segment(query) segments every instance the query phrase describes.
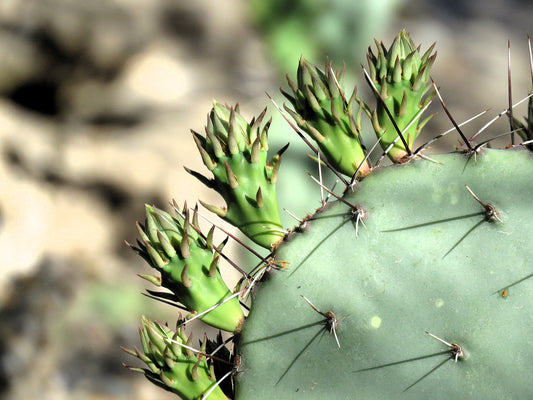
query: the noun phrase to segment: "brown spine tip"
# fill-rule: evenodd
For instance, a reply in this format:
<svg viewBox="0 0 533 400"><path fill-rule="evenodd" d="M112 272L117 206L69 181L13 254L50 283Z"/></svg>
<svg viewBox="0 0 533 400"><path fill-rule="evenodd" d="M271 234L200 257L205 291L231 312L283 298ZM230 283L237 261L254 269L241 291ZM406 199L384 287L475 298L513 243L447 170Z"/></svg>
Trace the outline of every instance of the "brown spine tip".
<svg viewBox="0 0 533 400"><path fill-rule="evenodd" d="M206 246L209 251L212 251L213 249L213 242L214 232L215 226L213 225L210 229L207 235L206 240Z"/></svg>
<svg viewBox="0 0 533 400"><path fill-rule="evenodd" d="M228 162L226 160L225 163L225 168L228 181L229 184L232 189L236 189L239 185L236 175L233 172Z"/></svg>
<svg viewBox="0 0 533 400"><path fill-rule="evenodd" d="M214 364L212 363L210 363L209 368L209 379L212 381L216 380L216 377L214 368Z"/></svg>
<svg viewBox="0 0 533 400"><path fill-rule="evenodd" d="M381 87L380 94L383 99L384 100L385 100L389 97L388 94L388 88L387 83L386 76L385 74L382 78L381 83Z"/></svg>
<svg viewBox="0 0 533 400"><path fill-rule="evenodd" d="M208 123L208 125L205 130L207 138L211 143L213 150L214 153L217 158L224 156L224 151L220 142L213 132L214 128L215 129L209 118Z"/></svg>
<svg viewBox="0 0 533 400"><path fill-rule="evenodd" d="M372 122L374 130L378 133L381 133L382 129L382 128L379 123L379 120L376 107L373 111L372 114Z"/></svg>
<svg viewBox="0 0 533 400"><path fill-rule="evenodd" d="M186 262L181 273L181 278L182 282L185 287L189 288L192 286L192 282L188 276L187 272L188 266L188 265Z"/></svg>
<svg viewBox="0 0 533 400"><path fill-rule="evenodd" d="M193 135L193 139L201 156L203 162L206 167L211 171L216 167L217 163L213 160L200 141L200 135L195 132L196 131L191 130L191 131Z"/></svg>
<svg viewBox="0 0 533 400"><path fill-rule="evenodd" d="M252 145L251 157L250 158L252 163L258 163L260 159L260 155L261 139L259 133Z"/></svg>
<svg viewBox="0 0 533 400"><path fill-rule="evenodd" d="M194 365L191 370L191 378L193 381L197 381L199 379L198 372L198 368L201 361L199 358Z"/></svg>
<svg viewBox="0 0 533 400"><path fill-rule="evenodd" d="M223 218L225 217L227 213L225 210L218 207L204 202L200 200L199 199L200 204L207 209L212 212L219 216L219 217Z"/></svg>
<svg viewBox="0 0 533 400"><path fill-rule="evenodd" d="M325 140L325 136L320 133L317 129L312 126L306 121L304 121L305 127L305 128L314 139L319 143L323 142Z"/></svg>
<svg viewBox="0 0 533 400"><path fill-rule="evenodd" d="M219 259L219 257L220 256L216 255L210 265L209 270L208 276L212 278L214 278L216 275L217 271L217 267Z"/></svg>
<svg viewBox="0 0 533 400"><path fill-rule="evenodd" d="M198 204L196 203L194 208L193 211L193 216L192 223L194 227L198 228L200 227L199 223L198 210Z"/></svg>
<svg viewBox="0 0 533 400"><path fill-rule="evenodd" d="M401 117L404 117L406 112L407 104L407 96L405 91L404 91L398 115Z"/></svg>
<svg viewBox="0 0 533 400"><path fill-rule="evenodd" d="M262 208L264 205L264 200L262 194L261 187L259 187L256 194L256 201L257 207Z"/></svg>
<svg viewBox="0 0 533 400"><path fill-rule="evenodd" d="M305 94L309 105L314 112L318 113L320 112L322 108L317 98L316 98L309 85L305 85Z"/></svg>
<svg viewBox="0 0 533 400"><path fill-rule="evenodd" d="M331 98L330 103L331 114L334 121L336 125L341 125L342 121L338 112L335 105L335 99L333 98Z"/></svg>
<svg viewBox="0 0 533 400"><path fill-rule="evenodd" d="M161 380L165 385L169 387L173 387L175 383L176 382L172 379L166 376L162 370L159 375Z"/></svg>
<svg viewBox="0 0 533 400"><path fill-rule="evenodd" d="M187 224L188 219L186 217L185 221L186 221L184 226L183 235L180 245L180 251L183 258L189 258L190 254L190 250L188 234L188 222Z"/></svg>
<svg viewBox="0 0 533 400"><path fill-rule="evenodd" d="M228 138L228 145L230 153L230 154L234 155L239 153L239 148L238 143L235 136L236 123L235 120L235 112L234 108L231 108L230 115L229 123Z"/></svg>

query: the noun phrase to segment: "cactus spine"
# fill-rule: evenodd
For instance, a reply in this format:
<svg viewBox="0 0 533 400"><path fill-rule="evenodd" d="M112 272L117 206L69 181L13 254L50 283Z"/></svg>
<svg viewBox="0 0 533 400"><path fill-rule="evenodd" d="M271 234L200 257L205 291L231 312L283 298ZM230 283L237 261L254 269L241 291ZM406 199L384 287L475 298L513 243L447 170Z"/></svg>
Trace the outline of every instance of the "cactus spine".
<svg viewBox="0 0 533 400"><path fill-rule="evenodd" d="M356 97L356 89L347 97L342 86L342 72L334 72L328 60L324 72L301 58L295 83L288 78L290 92L281 91L291 104L285 107L297 125L300 135L313 139L309 144L346 184L343 194L324 187L332 195L322 199L317 211L283 234L274 189L282 150L266 163L268 123L259 129L264 113L248 124L234 108L215 104L208 118L206 137L192 133L203 160L214 177L211 181L196 172L190 172L225 197L227 209L205 206L236 226L253 241L273 252L259 256L256 267L242 268L244 282L231 292L218 276L218 262L223 247L213 247L211 233L204 238L186 207L175 216L147 206L147 223L138 226L141 238L134 249L162 274L145 279L171 290L177 301L215 327L234 333L233 364L227 365L201 348L195 352L180 350L175 340L185 343L182 325L175 334L166 327L143 319L141 337L144 352L127 351L147 364L146 377L187 399L232 398L237 400L264 399L368 399L533 398L529 372L533 359L532 338L528 328L533 322L533 274L526 261L533 257L531 203L533 197L531 144L533 127L533 109L531 97L525 121L513 117L511 105L507 111L513 130L524 141L507 150L485 149L489 139L477 145L460 134L466 149L422 159L412 146L428 119L422 114L438 92L428 73L436 58L432 46L422 54L406 32L402 30L389 47L377 42L377 55L369 49L366 76L376 98L374 107ZM361 141L361 112L369 117L383 151L395 164L382 168ZM212 367L219 366L218 381L231 377L233 386L223 392L213 382ZM192 363L205 372L191 390L191 372L179 363ZM252 292L252 307L245 320L237 300L243 301Z"/></svg>

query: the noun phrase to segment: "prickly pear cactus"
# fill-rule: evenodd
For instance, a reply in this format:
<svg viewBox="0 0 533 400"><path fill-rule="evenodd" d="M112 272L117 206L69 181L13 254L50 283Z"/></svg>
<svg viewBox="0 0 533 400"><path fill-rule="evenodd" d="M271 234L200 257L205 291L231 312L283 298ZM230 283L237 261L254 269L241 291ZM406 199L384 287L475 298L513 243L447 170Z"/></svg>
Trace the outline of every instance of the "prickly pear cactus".
<svg viewBox="0 0 533 400"><path fill-rule="evenodd" d="M468 140L450 114L428 72L435 60L432 47L423 54L403 30L388 47L379 42L375 53L370 50L364 74L376 97L374 106L357 98L355 89L348 98L341 85L342 73L334 72L328 60L325 71L301 59L296 83L289 79L290 93L283 91L290 103L282 113L300 136L306 140L319 165L331 169L345 186L333 190L314 178L323 195L319 208L286 231L281 231L274 188L282 151L266 163L266 129L258 129L262 116L248 124L234 108L213 105L205 135L193 134L213 181L193 173L223 195L227 208L205 207L231 222L253 241L265 248L264 255L250 249L258 263L251 266L236 266L244 277L232 292L219 277L218 262L225 258L222 247L212 245L212 231L206 236L199 230L197 220L202 211L175 208L175 216L147 206L147 222L139 227L140 238L135 248L162 276L142 277L171 292L158 297L179 303L190 312L184 320L179 317L177 331L143 319L141 334L143 351L127 351L147 364L148 368L134 368L159 385L186 399L455 399L532 399L531 368L533 361L533 270L528 262L533 256L531 200L533 196L533 160L530 150L533 127L533 102L530 97L526 121L513 117L511 102L506 113L510 120L509 145L505 150L486 148L496 134L483 141ZM432 141L413 147L425 123L424 110L437 97L456 128L462 147L450 153L429 156L423 152ZM230 333L229 339L196 347L183 335L188 321L195 318ZM368 115L377 138L369 148L362 141L360 115ZM393 161L392 165L380 166L385 155ZM243 321L239 300L248 314Z"/></svg>

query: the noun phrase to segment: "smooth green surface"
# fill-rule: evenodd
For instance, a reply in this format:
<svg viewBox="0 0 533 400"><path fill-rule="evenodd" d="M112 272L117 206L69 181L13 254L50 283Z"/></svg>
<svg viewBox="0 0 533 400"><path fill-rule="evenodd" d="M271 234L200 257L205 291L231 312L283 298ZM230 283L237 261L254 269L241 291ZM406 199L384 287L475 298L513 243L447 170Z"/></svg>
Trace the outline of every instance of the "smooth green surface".
<svg viewBox="0 0 533 400"><path fill-rule="evenodd" d="M252 308L236 350L242 357L242 372L237 379L236 400L291 399L532 399L531 367L533 363L533 264L532 228L533 224L533 161L528 151L487 150L473 159L461 154L434 156L441 164L420 160L404 165L385 168L369 175L348 200L361 206L367 211L366 230L360 225L358 239L346 205L336 203L314 218L305 234L297 234L279 249L275 259L289 261L287 270L277 271L256 291ZM334 338L319 324L323 318L304 301L302 294L324 312L333 311L342 321L337 332L342 348L338 349ZM467 184L482 201L493 203L505 223L483 221L483 208L465 189ZM465 348L467 356L455 364L447 346L425 334L425 330Z"/></svg>

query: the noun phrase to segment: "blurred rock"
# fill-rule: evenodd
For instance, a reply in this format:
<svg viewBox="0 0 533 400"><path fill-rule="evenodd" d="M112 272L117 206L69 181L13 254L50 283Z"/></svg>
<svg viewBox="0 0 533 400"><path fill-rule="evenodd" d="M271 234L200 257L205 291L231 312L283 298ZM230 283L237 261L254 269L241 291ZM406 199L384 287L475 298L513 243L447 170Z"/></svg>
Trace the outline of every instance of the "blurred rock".
<svg viewBox="0 0 533 400"><path fill-rule="evenodd" d="M43 54L29 41L12 32L4 30L0 36L0 54L4 55L0 68L0 93L7 93L11 92L19 85L30 80L41 73L42 68Z"/></svg>
<svg viewBox="0 0 533 400"><path fill-rule="evenodd" d="M187 101L186 96L191 93L194 82L190 73L184 65L184 56L179 60L178 55L173 55L176 50L168 46L155 45L145 48L142 52L129 59L125 66L122 78L125 88L130 90L134 94L145 102L156 107L173 107Z"/></svg>

